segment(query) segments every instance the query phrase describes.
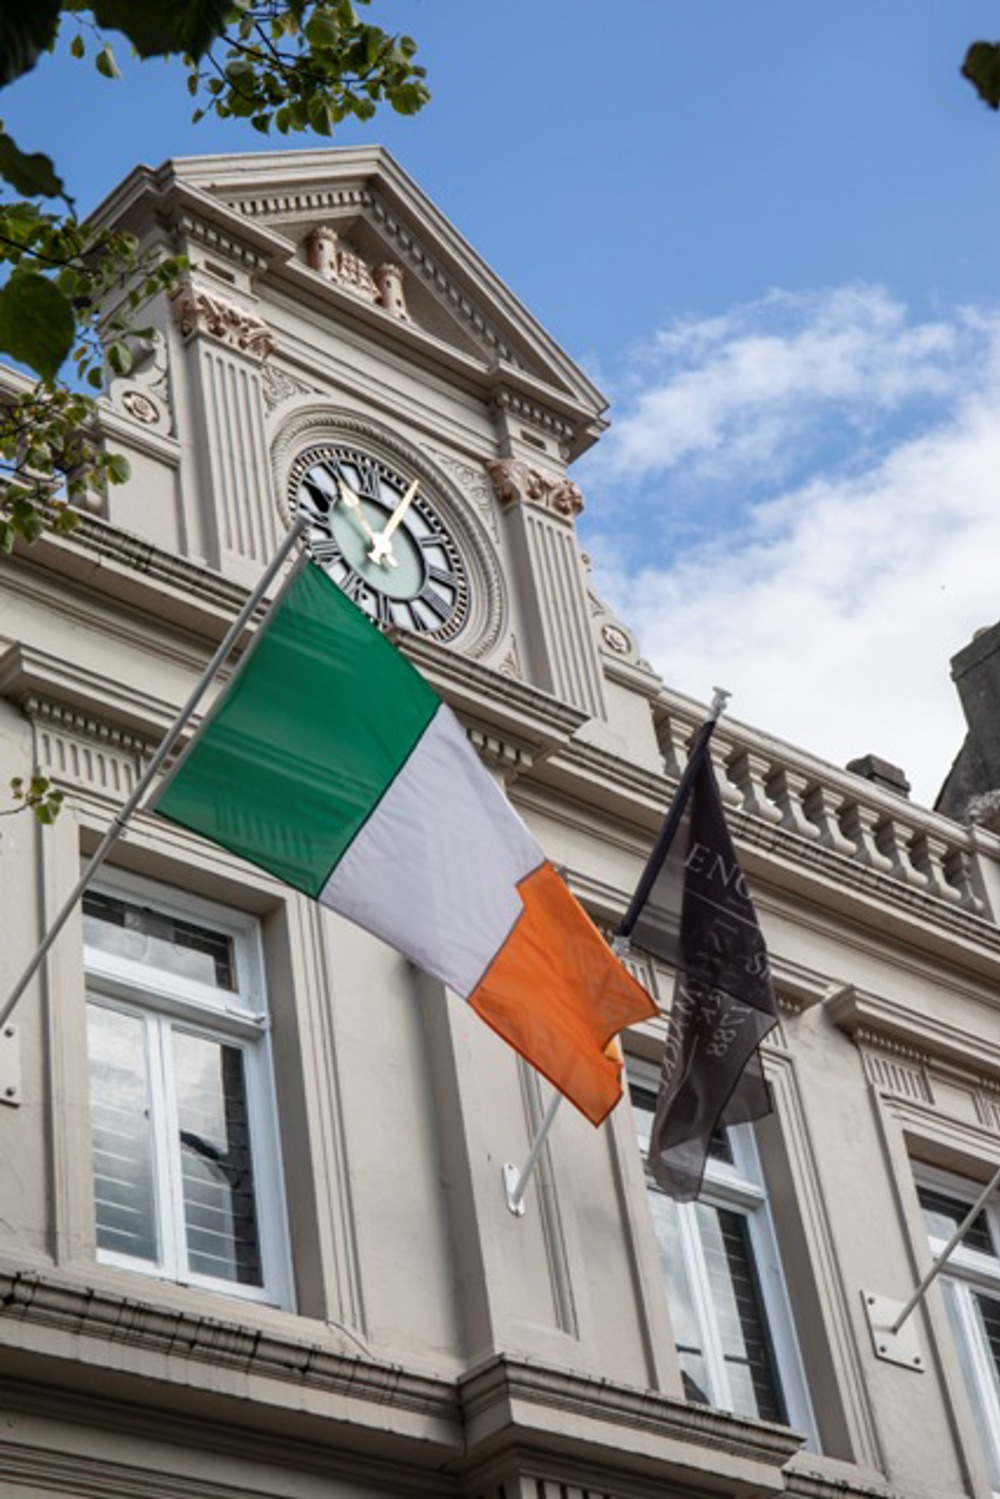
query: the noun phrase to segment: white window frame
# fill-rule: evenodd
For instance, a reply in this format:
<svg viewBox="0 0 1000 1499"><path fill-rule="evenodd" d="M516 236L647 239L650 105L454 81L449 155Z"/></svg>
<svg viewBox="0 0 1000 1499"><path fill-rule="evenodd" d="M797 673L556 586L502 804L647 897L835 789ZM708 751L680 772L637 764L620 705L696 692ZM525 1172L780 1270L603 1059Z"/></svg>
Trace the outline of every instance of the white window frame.
<svg viewBox="0 0 1000 1499"><path fill-rule="evenodd" d="M983 1444L994 1495L1000 1499L1000 1394L992 1358L987 1350L972 1301L972 1293L978 1290L1000 1300L1000 1204L995 1193L982 1209L997 1251L995 1257L957 1244L940 1275L941 1290L948 1310L951 1330L961 1345L957 1351L975 1424ZM914 1163L915 1186L940 1191L971 1208L982 1189L981 1183L920 1163ZM949 1240L927 1233L921 1205L920 1214L932 1258L938 1259Z"/></svg>
<svg viewBox="0 0 1000 1499"><path fill-rule="evenodd" d="M763 1312L789 1426L805 1435L808 1447L818 1451L818 1438L799 1345L786 1289L775 1230L752 1125L730 1126L725 1132L733 1159L731 1163L708 1157L699 1202L739 1213L746 1223ZM679 1226L679 1235L695 1317L701 1334L712 1405L733 1412L734 1404L715 1311L695 1202L674 1204ZM627 1065L629 1079L655 1095L659 1085L659 1070L651 1064L629 1057ZM644 1164L648 1155L649 1135L642 1119L636 1118L637 1133ZM665 1195L646 1168L646 1184L648 1193Z"/></svg>
<svg viewBox="0 0 1000 1499"><path fill-rule="evenodd" d="M143 1023L151 1102L156 1230L159 1252L156 1263L102 1247L95 1252L100 1263L249 1301L293 1309L291 1266L264 979L263 952L259 924L253 917L148 879L105 868L88 889L135 904L146 904L160 913L223 933L232 939L236 986L231 992L151 967L83 944L87 1003L135 1017ZM256 1219L262 1272L260 1288L199 1273L188 1267L184 1210L178 1152L169 1144L179 1136L168 1029L175 1025L192 1034L240 1049L243 1055Z"/></svg>

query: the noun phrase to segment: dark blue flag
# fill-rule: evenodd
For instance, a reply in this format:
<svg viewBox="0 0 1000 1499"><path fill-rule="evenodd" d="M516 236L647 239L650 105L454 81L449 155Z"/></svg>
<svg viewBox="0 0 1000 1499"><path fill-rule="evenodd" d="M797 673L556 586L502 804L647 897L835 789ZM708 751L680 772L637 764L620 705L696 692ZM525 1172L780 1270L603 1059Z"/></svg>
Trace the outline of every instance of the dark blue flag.
<svg viewBox="0 0 1000 1499"><path fill-rule="evenodd" d="M715 721L708 722L697 739L690 763L620 932L675 968L676 978L649 1152L649 1165L658 1184L677 1201L690 1201L698 1197L712 1135L717 1128L759 1118L771 1110L770 1092L763 1075L758 1046L777 1022L777 1008L765 944L744 877L734 851L707 745Z"/></svg>

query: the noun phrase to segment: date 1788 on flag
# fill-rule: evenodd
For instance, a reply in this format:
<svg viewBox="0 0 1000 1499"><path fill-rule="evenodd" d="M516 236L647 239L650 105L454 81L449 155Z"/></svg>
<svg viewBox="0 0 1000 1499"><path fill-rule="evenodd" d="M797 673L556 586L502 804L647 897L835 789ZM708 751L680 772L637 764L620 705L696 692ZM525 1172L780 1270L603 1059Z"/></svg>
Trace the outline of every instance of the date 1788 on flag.
<svg viewBox="0 0 1000 1499"><path fill-rule="evenodd" d="M771 1100L757 1048L778 1020L765 941L731 840L707 746L715 721L708 721L697 738L681 787L619 933L675 967L676 977L649 1153L650 1168L659 1185L677 1201L693 1200L699 1194L711 1137L716 1128L749 1121L770 1112Z"/></svg>

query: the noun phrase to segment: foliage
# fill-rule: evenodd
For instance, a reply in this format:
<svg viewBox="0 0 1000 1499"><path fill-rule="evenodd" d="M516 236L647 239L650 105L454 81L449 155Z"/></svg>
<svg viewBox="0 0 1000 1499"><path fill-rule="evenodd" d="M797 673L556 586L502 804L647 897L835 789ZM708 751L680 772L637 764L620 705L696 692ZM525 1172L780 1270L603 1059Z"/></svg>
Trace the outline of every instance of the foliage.
<svg viewBox="0 0 1000 1499"><path fill-rule="evenodd" d="M992 43L977 41L968 48L961 72L975 87L980 97L990 108L997 110L1000 106L1000 43Z"/></svg>
<svg viewBox="0 0 1000 1499"><path fill-rule="evenodd" d="M13 777L10 783L10 789L17 805L11 808L0 811L0 816L10 816L31 809L39 823L46 825L53 823L60 811L64 796L62 791L53 788L49 779L36 771L27 783L20 777Z"/></svg>
<svg viewBox="0 0 1000 1499"><path fill-rule="evenodd" d="M31 545L48 525L59 534L73 529L80 501L128 478L127 461L102 447L97 396L109 377L128 373L136 341L149 336L139 314L151 297L175 289L186 266L181 259L152 259L130 234L92 229L78 219L73 200L50 157L18 145L0 121L0 352L32 372L32 378L6 382L0 397L0 557L20 540ZM411 38L392 36L361 20L352 0L0 0L0 89L34 68L68 28L70 53L110 80L121 76L109 33L118 33L140 59L163 55L180 61L196 104L194 117L246 118L260 132L331 134L336 123L351 115L365 121L383 101L404 115L418 111L429 97ZM57 813L59 797L37 776L27 786L12 782L13 794L46 822Z"/></svg>

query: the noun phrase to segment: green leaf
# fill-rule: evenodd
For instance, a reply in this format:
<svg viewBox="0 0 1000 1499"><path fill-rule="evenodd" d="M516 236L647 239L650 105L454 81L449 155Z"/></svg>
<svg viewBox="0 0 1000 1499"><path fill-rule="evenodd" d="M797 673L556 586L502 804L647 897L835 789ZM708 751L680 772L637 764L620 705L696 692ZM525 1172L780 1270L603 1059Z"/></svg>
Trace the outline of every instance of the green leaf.
<svg viewBox="0 0 1000 1499"><path fill-rule="evenodd" d="M127 345L120 341L115 341L108 346L107 353L108 364L115 375L122 376L128 373L132 366L132 355Z"/></svg>
<svg viewBox="0 0 1000 1499"><path fill-rule="evenodd" d="M107 458L106 469L108 480L113 484L121 484L128 481L131 471L128 459L122 454L108 454Z"/></svg>
<svg viewBox="0 0 1000 1499"><path fill-rule="evenodd" d="M0 132L0 175L19 192L27 196L43 196L47 197L64 196L63 182L56 172L50 158L42 153L27 154L21 151L11 137L4 132Z"/></svg>
<svg viewBox="0 0 1000 1499"><path fill-rule="evenodd" d="M962 74L973 84L982 100L993 110L1000 109L1000 44L977 41L970 45L961 70Z"/></svg>
<svg viewBox="0 0 1000 1499"><path fill-rule="evenodd" d="M110 44L106 44L95 56L95 67L102 76L113 79L121 78L121 74L114 57Z"/></svg>
<svg viewBox="0 0 1000 1499"><path fill-rule="evenodd" d="M0 88L34 67L40 53L51 49L56 39L62 0L4 0L0 7Z"/></svg>
<svg viewBox="0 0 1000 1499"><path fill-rule="evenodd" d="M196 59L203 55L223 32L233 8L232 0L140 0L94 0L91 8L98 26L119 30L127 36L142 58L157 55L183 54Z"/></svg>
<svg viewBox="0 0 1000 1499"><path fill-rule="evenodd" d="M311 47L320 48L331 46L337 46L341 40L341 29L337 21L327 14L322 12L315 12L305 24L304 31L305 37Z"/></svg>
<svg viewBox="0 0 1000 1499"><path fill-rule="evenodd" d="M0 291L0 350L33 369L46 381L52 381L73 345L76 329L74 314L69 302L52 281L36 272L19 270L14 272Z"/></svg>
<svg viewBox="0 0 1000 1499"><path fill-rule="evenodd" d="M85 55L86 48L82 34L77 33L72 40L70 44L70 52L73 57L77 59L82 59Z"/></svg>

